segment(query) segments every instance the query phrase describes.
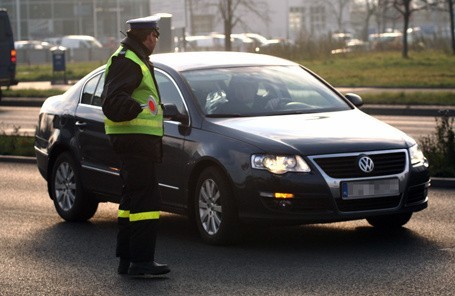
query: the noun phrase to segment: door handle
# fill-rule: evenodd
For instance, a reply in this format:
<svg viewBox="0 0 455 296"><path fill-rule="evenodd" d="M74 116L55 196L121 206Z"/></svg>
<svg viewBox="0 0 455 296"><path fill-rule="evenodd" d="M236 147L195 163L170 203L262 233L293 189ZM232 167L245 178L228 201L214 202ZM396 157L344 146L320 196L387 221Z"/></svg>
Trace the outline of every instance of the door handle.
<svg viewBox="0 0 455 296"><path fill-rule="evenodd" d="M81 129L87 126L87 123L82 121L76 121L75 125L79 128Z"/></svg>

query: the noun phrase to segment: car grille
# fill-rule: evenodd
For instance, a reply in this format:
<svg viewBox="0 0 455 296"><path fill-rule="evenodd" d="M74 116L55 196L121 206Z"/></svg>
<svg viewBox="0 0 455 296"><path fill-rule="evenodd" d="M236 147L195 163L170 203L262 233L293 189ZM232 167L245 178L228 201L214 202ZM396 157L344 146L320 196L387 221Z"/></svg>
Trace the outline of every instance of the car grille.
<svg viewBox="0 0 455 296"><path fill-rule="evenodd" d="M396 152L394 153L372 154L364 154L334 157L317 157L313 159L329 177L336 178L349 178L368 177L389 175L398 174L404 171L406 163L406 152ZM359 155L367 155L374 161L374 170L370 173L366 173L360 170L358 163L358 159Z"/></svg>

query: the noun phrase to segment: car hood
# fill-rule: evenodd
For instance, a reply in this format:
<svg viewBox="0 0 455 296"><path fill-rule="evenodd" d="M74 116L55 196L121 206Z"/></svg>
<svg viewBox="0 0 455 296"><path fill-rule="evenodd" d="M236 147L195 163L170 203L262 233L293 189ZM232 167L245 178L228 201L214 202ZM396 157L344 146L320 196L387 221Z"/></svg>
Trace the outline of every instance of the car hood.
<svg viewBox="0 0 455 296"><path fill-rule="evenodd" d="M269 116L258 117L224 118L211 119L210 129L214 132L254 145L262 151L269 153L297 153L303 155L310 155L392 149L406 148L413 144L414 140L399 130L356 109L355 110L312 114Z"/></svg>

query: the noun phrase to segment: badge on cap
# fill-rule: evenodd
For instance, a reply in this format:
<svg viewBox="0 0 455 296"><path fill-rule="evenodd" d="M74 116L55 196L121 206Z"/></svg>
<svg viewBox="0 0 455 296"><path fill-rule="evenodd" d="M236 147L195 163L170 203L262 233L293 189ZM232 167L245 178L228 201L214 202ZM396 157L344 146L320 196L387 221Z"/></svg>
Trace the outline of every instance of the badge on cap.
<svg viewBox="0 0 455 296"><path fill-rule="evenodd" d="M150 95L146 104L141 104L141 107L144 109L148 108L150 112L153 116L157 115L158 111L158 104L154 97L151 95Z"/></svg>

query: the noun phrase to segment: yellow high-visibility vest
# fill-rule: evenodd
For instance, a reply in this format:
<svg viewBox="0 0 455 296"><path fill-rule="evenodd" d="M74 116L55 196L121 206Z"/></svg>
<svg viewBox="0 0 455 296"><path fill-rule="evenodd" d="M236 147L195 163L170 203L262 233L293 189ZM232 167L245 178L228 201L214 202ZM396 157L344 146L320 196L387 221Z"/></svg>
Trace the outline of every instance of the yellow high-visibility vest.
<svg viewBox="0 0 455 296"><path fill-rule="evenodd" d="M152 96L155 100L157 104L157 114L153 116L149 108L144 108L135 119L129 121L117 122L112 121L105 117L104 121L106 134L145 134L159 136L163 136L163 110L161 104L161 102L152 74L147 66L133 51L124 49L121 45L110 58L106 67L105 76L106 78L114 56L118 56L120 53L125 55L125 58L128 58L140 66L142 73L142 80L140 84L133 92L131 96L135 100L140 104L147 104L149 96Z"/></svg>

